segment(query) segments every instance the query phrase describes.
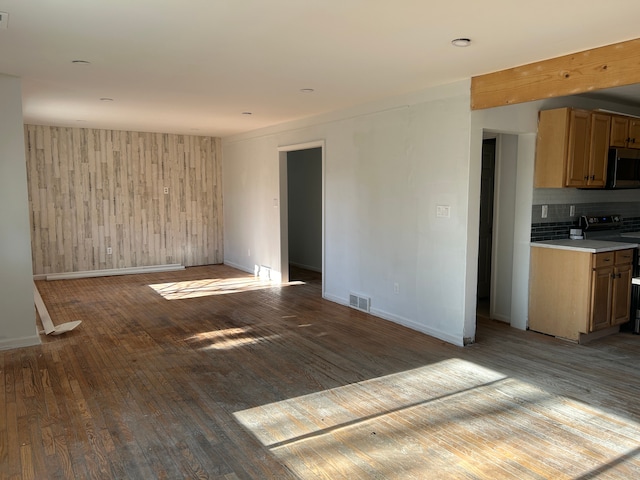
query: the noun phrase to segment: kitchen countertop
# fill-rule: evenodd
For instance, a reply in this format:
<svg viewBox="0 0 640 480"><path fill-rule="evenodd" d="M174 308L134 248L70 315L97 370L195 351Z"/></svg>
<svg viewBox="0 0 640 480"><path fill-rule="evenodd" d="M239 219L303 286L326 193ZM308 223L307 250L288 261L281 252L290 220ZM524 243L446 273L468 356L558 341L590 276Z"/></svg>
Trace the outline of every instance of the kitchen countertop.
<svg viewBox="0 0 640 480"><path fill-rule="evenodd" d="M570 250L597 253L635 248L639 247L638 243L628 242L618 242L598 240L591 240L587 239L581 240L561 239L559 240L551 240L535 242L530 243L532 247L548 248Z"/></svg>

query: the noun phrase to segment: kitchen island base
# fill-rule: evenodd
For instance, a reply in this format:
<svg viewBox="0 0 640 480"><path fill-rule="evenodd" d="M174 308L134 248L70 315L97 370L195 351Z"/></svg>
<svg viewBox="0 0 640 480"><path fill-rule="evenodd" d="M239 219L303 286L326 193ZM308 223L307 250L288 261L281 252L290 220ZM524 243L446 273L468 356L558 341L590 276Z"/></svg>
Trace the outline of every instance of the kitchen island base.
<svg viewBox="0 0 640 480"><path fill-rule="evenodd" d="M544 245L533 243L531 250L531 265L529 311L529 329L535 331L582 343L607 335L619 332L620 324L628 321L630 305L632 250L627 248L613 249L605 251L589 250L584 248L576 249L557 248L549 242ZM620 247L629 247L620 243ZM588 242L580 243L586 246Z"/></svg>

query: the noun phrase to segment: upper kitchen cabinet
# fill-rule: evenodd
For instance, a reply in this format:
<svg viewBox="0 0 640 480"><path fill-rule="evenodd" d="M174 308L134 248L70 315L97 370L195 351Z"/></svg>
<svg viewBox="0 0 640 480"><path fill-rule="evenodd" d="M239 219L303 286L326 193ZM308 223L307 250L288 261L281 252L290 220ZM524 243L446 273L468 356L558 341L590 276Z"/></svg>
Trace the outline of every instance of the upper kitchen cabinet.
<svg viewBox="0 0 640 480"><path fill-rule="evenodd" d="M536 188L560 188L564 187L601 188L605 186L607 165L607 157L610 140L611 116L607 114L571 108L559 108L540 112L539 117L534 184Z"/></svg>
<svg viewBox="0 0 640 480"><path fill-rule="evenodd" d="M640 119L618 115L612 115L611 120L611 131L610 146L614 147L631 148L640 148Z"/></svg>

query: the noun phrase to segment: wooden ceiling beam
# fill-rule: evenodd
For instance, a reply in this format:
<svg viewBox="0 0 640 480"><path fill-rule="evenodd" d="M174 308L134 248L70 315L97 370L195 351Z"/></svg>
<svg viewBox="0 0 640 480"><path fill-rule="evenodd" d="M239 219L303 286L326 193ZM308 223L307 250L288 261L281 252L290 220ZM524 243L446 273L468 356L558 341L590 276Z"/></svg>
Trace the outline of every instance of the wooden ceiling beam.
<svg viewBox="0 0 640 480"><path fill-rule="evenodd" d="M471 110L477 110L581 93L613 87L640 83L640 38L584 51L478 76L471 78Z"/></svg>

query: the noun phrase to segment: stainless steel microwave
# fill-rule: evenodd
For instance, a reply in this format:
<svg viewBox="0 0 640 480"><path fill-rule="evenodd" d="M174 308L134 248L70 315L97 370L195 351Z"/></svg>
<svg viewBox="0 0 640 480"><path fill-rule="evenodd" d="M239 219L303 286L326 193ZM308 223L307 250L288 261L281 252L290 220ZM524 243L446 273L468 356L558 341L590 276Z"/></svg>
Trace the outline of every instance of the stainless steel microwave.
<svg viewBox="0 0 640 480"><path fill-rule="evenodd" d="M611 148L609 152L607 170L607 175L606 188L612 189L635 188L640 188L640 149L616 148Z"/></svg>

